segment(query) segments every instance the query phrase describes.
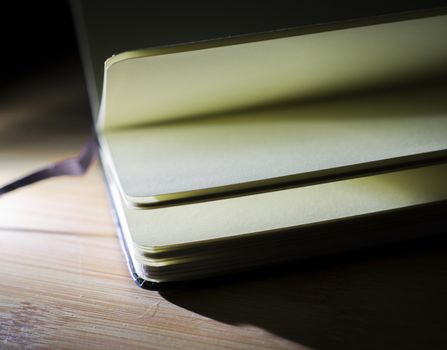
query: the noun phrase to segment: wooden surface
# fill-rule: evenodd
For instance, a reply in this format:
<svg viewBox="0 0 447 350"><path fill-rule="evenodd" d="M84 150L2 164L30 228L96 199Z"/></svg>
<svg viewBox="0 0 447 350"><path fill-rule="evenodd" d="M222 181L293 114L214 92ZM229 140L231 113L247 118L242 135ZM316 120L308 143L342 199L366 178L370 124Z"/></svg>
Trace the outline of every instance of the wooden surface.
<svg viewBox="0 0 447 350"><path fill-rule="evenodd" d="M0 348L97 348L112 349L133 348L202 349L224 348L243 349L299 349L308 347L326 349L447 349L447 239L441 237L348 255L297 263L281 274L272 269L194 287L160 293L139 289L130 278L113 226L100 171L95 165L86 177L52 179L0 198ZM89 122L85 93L79 75L71 76L72 67L62 67L51 79L45 76L3 92L0 102L0 184L35 168L75 153L87 137Z"/></svg>

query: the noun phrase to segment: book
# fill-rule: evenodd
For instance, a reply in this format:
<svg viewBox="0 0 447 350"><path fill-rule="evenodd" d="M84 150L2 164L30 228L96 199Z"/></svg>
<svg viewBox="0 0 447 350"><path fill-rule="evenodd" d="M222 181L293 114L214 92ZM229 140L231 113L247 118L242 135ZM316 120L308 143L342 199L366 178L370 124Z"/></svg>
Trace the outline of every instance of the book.
<svg viewBox="0 0 447 350"><path fill-rule="evenodd" d="M442 9L402 16L310 26L151 49L129 51L111 57L105 62L104 81L96 129L100 146L100 157L119 227L120 238L134 276L139 283L149 287L166 283L191 280L324 254L330 254L442 231L447 200L447 126L446 75L447 45L442 34L447 31L447 13Z"/></svg>

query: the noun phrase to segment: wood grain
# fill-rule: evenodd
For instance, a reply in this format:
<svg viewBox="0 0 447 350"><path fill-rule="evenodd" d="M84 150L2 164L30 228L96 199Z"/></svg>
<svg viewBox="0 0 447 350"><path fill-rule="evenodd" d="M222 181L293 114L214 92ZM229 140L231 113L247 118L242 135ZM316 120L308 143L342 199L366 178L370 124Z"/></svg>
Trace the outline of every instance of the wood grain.
<svg viewBox="0 0 447 350"><path fill-rule="evenodd" d="M447 239L441 237L348 255L294 264L280 273L274 268L237 277L160 293L139 289L130 278L113 226L100 171L96 165L85 177L52 179L23 189L0 198L0 348L73 349L78 348L131 349L299 349L308 347L326 349L397 349L443 349L447 347L447 253ZM45 86L45 80L36 80L14 92L0 102L0 181L5 182L32 169L76 152L88 134L89 123L85 92L79 77L68 78Z"/></svg>

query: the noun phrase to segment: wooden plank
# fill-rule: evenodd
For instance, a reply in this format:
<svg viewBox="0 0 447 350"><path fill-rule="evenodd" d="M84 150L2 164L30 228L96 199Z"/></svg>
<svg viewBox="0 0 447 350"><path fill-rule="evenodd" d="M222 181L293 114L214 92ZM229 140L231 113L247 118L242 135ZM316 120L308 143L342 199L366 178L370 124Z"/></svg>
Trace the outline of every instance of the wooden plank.
<svg viewBox="0 0 447 350"><path fill-rule="evenodd" d="M0 296L1 344L50 348L68 347L133 348L247 348L294 348L296 344L268 333L257 327L242 327L230 325L213 320L169 302L158 293L139 289L131 279L118 243L104 196L104 191L99 172L96 167L85 178L67 179L55 179L18 192L2 199L0 209L2 226L0 230Z"/></svg>

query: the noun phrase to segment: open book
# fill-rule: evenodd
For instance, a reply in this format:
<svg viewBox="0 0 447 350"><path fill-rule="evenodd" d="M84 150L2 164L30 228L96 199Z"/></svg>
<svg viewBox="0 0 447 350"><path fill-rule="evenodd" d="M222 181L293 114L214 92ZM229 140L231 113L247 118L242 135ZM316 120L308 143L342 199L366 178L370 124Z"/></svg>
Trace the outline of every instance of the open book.
<svg viewBox="0 0 447 350"><path fill-rule="evenodd" d="M123 245L136 278L148 284L187 280L382 243L438 231L445 217L447 194L447 77L447 14L440 11L397 18L379 17L367 22L349 22L264 33L189 44L120 53L106 61L100 111L97 126L102 164L120 225Z"/></svg>

